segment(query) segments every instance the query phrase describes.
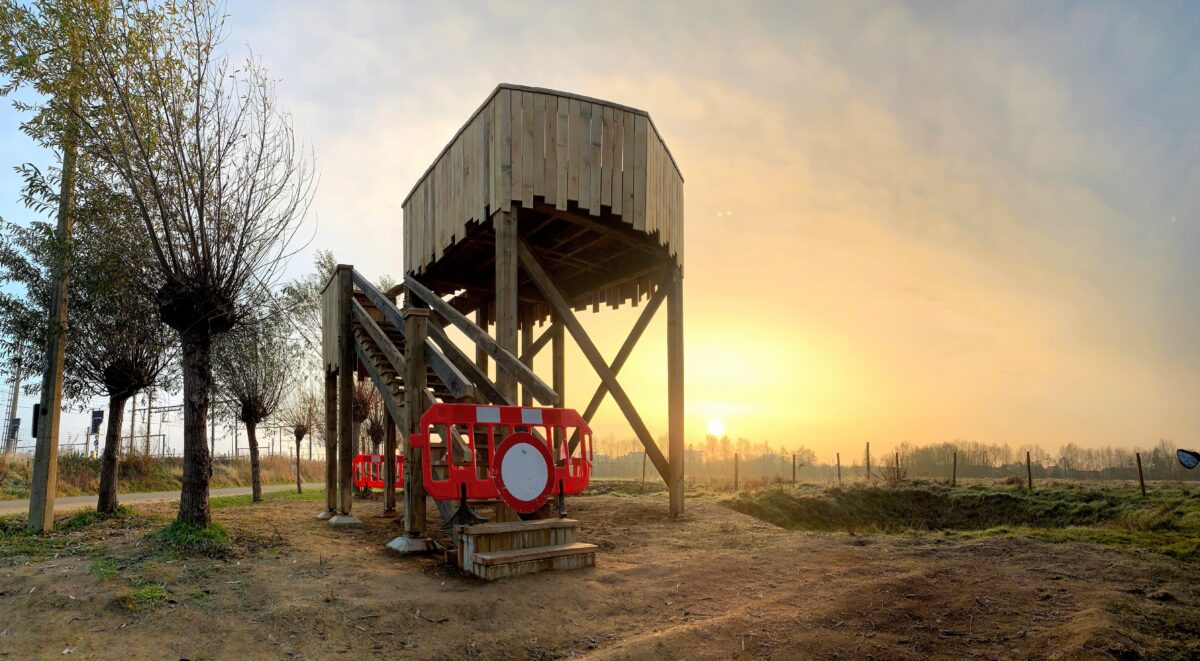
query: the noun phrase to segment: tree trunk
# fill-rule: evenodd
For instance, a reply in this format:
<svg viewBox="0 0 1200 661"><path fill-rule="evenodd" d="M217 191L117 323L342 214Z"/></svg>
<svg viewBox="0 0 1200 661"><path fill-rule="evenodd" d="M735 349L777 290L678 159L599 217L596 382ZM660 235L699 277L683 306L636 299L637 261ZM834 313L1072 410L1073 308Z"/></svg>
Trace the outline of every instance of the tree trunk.
<svg viewBox="0 0 1200 661"><path fill-rule="evenodd" d="M206 527L211 521L211 512L209 506L209 483L212 472L212 464L205 436L205 425L209 404L209 393L212 379L211 360L211 337L205 332L190 332L181 336L184 374L184 444L182 484L178 522Z"/></svg>
<svg viewBox="0 0 1200 661"><path fill-rule="evenodd" d="M108 420L101 466L97 509L99 513L110 514L114 513L118 506L118 494L117 496L119 449L121 438L121 429L123 424L124 406L127 397L121 396L110 396L108 411Z"/></svg>
<svg viewBox="0 0 1200 661"><path fill-rule="evenodd" d="M301 477L301 470L300 466L301 458L301 447L303 436L303 434L295 434L296 452L296 478L297 494L302 494Z"/></svg>
<svg viewBox="0 0 1200 661"><path fill-rule="evenodd" d="M246 425L251 469L253 502L262 502L262 493L260 473L259 451L256 433L256 429L257 423L247 421Z"/></svg>

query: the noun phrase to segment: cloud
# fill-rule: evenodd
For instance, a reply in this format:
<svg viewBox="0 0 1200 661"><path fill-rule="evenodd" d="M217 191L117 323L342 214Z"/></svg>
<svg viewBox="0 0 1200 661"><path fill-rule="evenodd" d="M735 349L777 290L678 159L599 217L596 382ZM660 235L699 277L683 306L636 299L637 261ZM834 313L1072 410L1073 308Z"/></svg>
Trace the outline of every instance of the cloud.
<svg viewBox="0 0 1200 661"><path fill-rule="evenodd" d="M567 3L402 5L290 3L235 7L234 42L248 41L283 80L280 90L316 151L323 181L314 208L320 220L316 243L370 273L400 273L400 202L429 162L498 81L569 89L650 110L687 177L689 427L696 432L722 401L731 434L800 441L833 452L833 442L892 439L1123 443L1200 436L1200 258L1200 63L1197 10L1186 5L1176 13L1105 4L947 7L943 5L612 3L601 8ZM646 420L657 430L664 427L662 356L654 327L626 372ZM635 310L588 320L614 350ZM576 355L567 389L578 403L596 382ZM597 424L621 431L619 413L605 407Z"/></svg>

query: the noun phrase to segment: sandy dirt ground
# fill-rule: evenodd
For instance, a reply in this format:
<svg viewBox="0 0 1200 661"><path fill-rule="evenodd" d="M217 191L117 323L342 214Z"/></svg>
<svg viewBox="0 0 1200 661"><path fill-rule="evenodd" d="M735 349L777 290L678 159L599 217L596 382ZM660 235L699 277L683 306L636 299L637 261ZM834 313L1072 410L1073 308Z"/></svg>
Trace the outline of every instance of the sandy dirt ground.
<svg viewBox="0 0 1200 661"><path fill-rule="evenodd" d="M667 518L665 496L590 496L569 500L570 514L581 521L579 539L600 545L596 568L484 583L433 558L398 558L382 548L400 529L373 501L356 509L367 525L361 530L335 530L314 518L318 502L280 502L222 509L215 513L238 537L241 551L229 559L172 560L152 555L144 538L149 527L105 531L90 552L0 570L0 658L211 659L427 658L432 659L687 659L1182 658L1200 628L1200 593L1188 567L1164 557L1078 544L1052 544L1023 538L949 539L937 536L859 536L787 532L722 507L710 499L691 499L681 520ZM169 597L143 609L131 608L121 596L148 580L166 587ZM97 571L96 556L122 559L116 572ZM169 516L169 504L139 505L139 510Z"/></svg>

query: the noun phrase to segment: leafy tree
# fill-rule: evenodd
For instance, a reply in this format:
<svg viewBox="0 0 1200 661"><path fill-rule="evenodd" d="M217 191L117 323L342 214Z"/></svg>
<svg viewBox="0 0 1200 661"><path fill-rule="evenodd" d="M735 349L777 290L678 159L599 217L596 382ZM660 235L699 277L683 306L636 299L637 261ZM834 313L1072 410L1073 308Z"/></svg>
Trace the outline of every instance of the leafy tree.
<svg viewBox="0 0 1200 661"><path fill-rule="evenodd" d="M246 427L251 464L253 501L258 502L262 499L257 427L260 423L276 413L283 402L284 392L291 378L295 353L280 329L269 323L263 323L256 326L245 326L236 331L222 335L214 350L214 371L219 391L234 402L237 417Z"/></svg>
<svg viewBox="0 0 1200 661"><path fill-rule="evenodd" d="M57 151L61 160L52 272L52 292L47 313L43 318L45 359L41 393L41 412L48 419L39 424L39 436L35 455L29 525L32 530L50 530L53 526L53 497L57 474L57 434L63 384L62 379L67 327L67 312L71 246L74 227L75 184L81 134L80 121L86 89L82 52L87 43L100 50L108 48L98 35L87 34L87 25L108 7L102 2L37 0L24 4L11 0L0 0L0 73L7 79L0 87L1 96L23 87L32 89L41 101L35 103L15 102L16 108L31 114L21 125L22 131L46 148ZM6 352L23 351L32 332L18 328Z"/></svg>
<svg viewBox="0 0 1200 661"><path fill-rule="evenodd" d="M117 465L125 402L141 389L168 384L171 371L170 339L166 327L159 323L155 302L142 284L148 263L147 242L134 224L127 200L115 194L105 181L84 168L80 170L75 213L78 222L70 253L72 320L67 332L63 392L64 400L85 404L98 395L108 399L108 415L97 508L103 514L117 510ZM54 267L59 248L53 229L46 223L34 222L26 226L0 223L0 276L21 286L22 292L9 295L8 302L21 310L21 315L45 316L51 303ZM27 165L25 192L27 203L33 210L56 207L57 188L51 178Z"/></svg>
<svg viewBox="0 0 1200 661"><path fill-rule="evenodd" d="M308 158L299 150L288 115L278 107L273 81L256 60L236 66L218 50L226 32L222 8L207 0L119 0L111 14L93 17L87 28L100 38L85 44L82 69L90 95L78 116L84 139L133 204L153 255L156 300L161 320L176 331L183 361L184 419L184 464L178 522L203 526L212 520L207 498L212 459L206 441L214 339L248 322L290 255L289 246L311 199L313 180Z"/></svg>

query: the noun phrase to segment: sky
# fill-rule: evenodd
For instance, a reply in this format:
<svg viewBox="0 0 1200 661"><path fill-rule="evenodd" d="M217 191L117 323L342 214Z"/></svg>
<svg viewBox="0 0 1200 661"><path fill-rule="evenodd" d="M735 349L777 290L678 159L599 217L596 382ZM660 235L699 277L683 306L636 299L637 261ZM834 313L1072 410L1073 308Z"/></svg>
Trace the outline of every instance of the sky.
<svg viewBox="0 0 1200 661"><path fill-rule="evenodd" d="M710 421L721 420L730 436L816 450L819 458L877 443L971 440L1012 444L1149 445L1164 437L1186 447L1200 442L1200 3L700 3L396 3L231 1L229 46L237 57L253 51L279 80L278 93L315 158L320 183L308 222L311 241L289 272L307 271L312 250L326 249L369 276L401 273L401 202L423 170L498 82L562 89L649 111L686 178L685 319L688 441L700 442ZM620 377L655 437L666 433L665 321L653 323ZM607 357L614 355L639 309L583 314L583 321ZM567 404L582 409L599 380L575 349L568 354ZM29 158L7 108L0 110L0 154L11 163ZM632 435L610 399L592 423L598 437ZM0 169L0 217L18 216L15 174Z"/></svg>

